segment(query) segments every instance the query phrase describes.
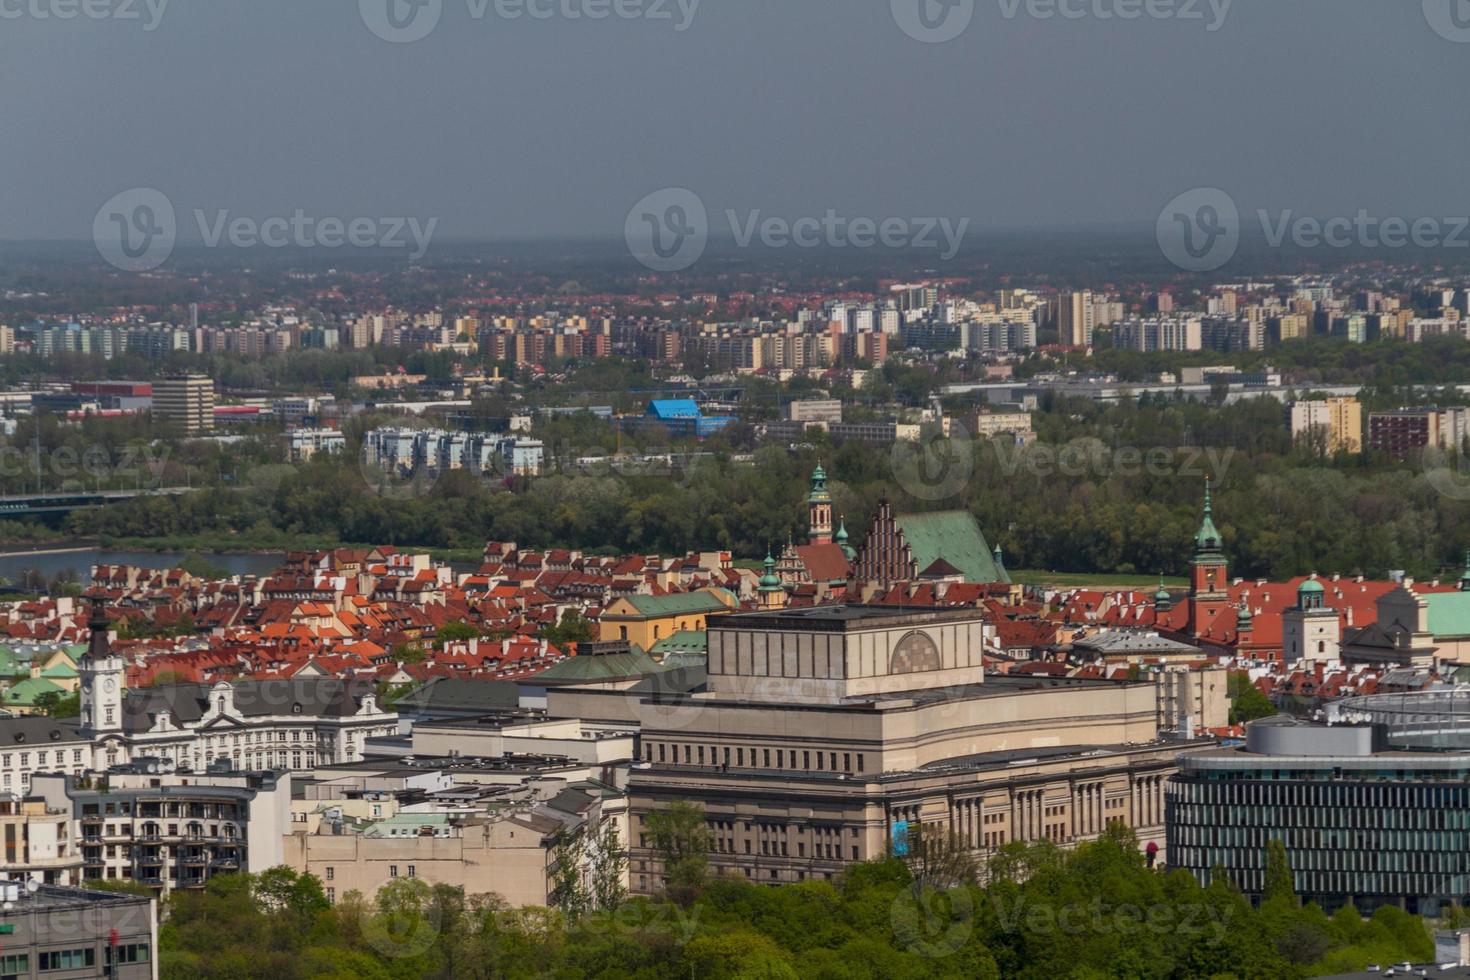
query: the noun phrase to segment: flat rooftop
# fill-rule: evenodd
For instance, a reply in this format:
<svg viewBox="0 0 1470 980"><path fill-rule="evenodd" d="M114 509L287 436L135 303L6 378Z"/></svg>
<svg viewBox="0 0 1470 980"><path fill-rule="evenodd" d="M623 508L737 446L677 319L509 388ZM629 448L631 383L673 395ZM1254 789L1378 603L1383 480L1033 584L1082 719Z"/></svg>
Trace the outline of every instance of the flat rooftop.
<svg viewBox="0 0 1470 980"><path fill-rule="evenodd" d="M972 608L961 609L886 605L834 605L788 609L775 611L734 614L711 619L708 624L708 630L841 631L889 626L919 625L938 623L978 621L984 619L984 611Z"/></svg>
<svg viewBox="0 0 1470 980"><path fill-rule="evenodd" d="M28 892L23 882L3 882L20 885L20 897L15 904L14 913L29 911L47 911L60 909L122 907L146 903L152 900L143 896L42 884L35 892Z"/></svg>
<svg viewBox="0 0 1470 980"><path fill-rule="evenodd" d="M774 710L872 710L876 705L897 702L910 702L921 705L959 700L1006 697L1048 691L1088 689L1103 690L1125 685L1148 686L1150 681L1123 681L1106 679L1054 677L1043 675L985 675L982 682L916 690L885 690L846 698L840 701L809 701L798 698L788 701L753 700L733 695L706 697L707 687L702 687L686 692L678 690L634 690L626 693L657 704L730 705L751 705ZM877 681L901 680L904 675L893 675Z"/></svg>

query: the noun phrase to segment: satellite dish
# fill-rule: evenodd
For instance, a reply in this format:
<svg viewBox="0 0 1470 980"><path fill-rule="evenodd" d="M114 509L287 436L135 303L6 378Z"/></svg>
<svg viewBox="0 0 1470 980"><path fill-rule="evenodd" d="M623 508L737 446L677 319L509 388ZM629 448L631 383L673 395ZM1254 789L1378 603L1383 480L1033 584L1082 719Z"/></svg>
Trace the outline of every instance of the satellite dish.
<svg viewBox="0 0 1470 980"><path fill-rule="evenodd" d="M41 886L39 882L33 879L31 879L26 882L26 888L29 893L34 894L38 892Z"/></svg>

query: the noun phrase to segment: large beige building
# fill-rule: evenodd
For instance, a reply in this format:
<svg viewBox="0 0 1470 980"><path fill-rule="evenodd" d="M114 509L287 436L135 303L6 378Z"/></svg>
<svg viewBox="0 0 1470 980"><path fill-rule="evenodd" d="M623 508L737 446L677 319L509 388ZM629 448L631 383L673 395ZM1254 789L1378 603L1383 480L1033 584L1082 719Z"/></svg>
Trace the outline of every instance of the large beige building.
<svg viewBox="0 0 1470 980"><path fill-rule="evenodd" d="M208 376L194 375L173 375L153 383L153 415L156 420L176 424L189 436L213 430L215 395L213 382Z"/></svg>
<svg viewBox="0 0 1470 980"><path fill-rule="evenodd" d="M1327 452L1361 452L1363 445L1363 415L1360 403L1354 398L1337 397L1319 401L1299 401L1292 404L1290 410L1290 421L1293 440L1314 437L1318 434L1325 438Z"/></svg>
<svg viewBox="0 0 1470 980"><path fill-rule="evenodd" d="M983 616L974 610L916 610L893 607L850 606L809 608L723 617L710 623L708 683L687 693L670 688L635 698L641 722L640 760L630 778L632 888L648 894L661 888L663 869L643 826L648 813L684 799L704 807L713 836L712 869L772 883L834 876L848 864L903 850L917 830L941 829L962 838L980 856L1012 841L1047 840L1066 845L1095 837L1116 820L1133 827L1152 856L1163 847L1163 788L1181 752L1210 745L1161 739L1156 684L986 675L982 663ZM1194 692L1180 690L1180 701L1188 704Z"/></svg>

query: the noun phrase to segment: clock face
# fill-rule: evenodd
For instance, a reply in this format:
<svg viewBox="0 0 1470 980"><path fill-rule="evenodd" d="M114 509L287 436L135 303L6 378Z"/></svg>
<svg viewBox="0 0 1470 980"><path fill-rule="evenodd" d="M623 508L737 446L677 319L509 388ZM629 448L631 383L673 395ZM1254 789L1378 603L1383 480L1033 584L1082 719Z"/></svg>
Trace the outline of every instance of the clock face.
<svg viewBox="0 0 1470 980"><path fill-rule="evenodd" d="M891 659L890 674L905 674L940 670L942 666L938 649L932 640L921 632L912 632L905 636L897 645Z"/></svg>
<svg viewBox="0 0 1470 980"><path fill-rule="evenodd" d="M109 694L114 693L117 688L117 684L116 680L112 678L109 678L104 681L103 686L104 691Z"/></svg>

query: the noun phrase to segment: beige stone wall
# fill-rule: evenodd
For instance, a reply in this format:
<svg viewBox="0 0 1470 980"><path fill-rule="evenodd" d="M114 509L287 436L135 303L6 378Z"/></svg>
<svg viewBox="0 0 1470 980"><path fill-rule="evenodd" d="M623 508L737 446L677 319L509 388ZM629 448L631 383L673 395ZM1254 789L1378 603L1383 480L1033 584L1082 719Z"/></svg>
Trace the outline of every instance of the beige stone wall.
<svg viewBox="0 0 1470 980"><path fill-rule="evenodd" d="M678 799L704 806L714 842L712 870L767 884L836 877L847 864L881 858L887 853L896 823L957 835L982 859L1010 842L1048 840L1067 847L1095 838L1116 821L1135 829L1141 848L1156 845L1159 860L1164 860L1164 791L1180 746L1156 744L1093 756L1072 756L990 769L917 773L885 781L788 778L782 774L691 772L665 767L635 772L632 786L631 889L636 893L654 893L662 886L662 868L644 829L648 813Z"/></svg>
<svg viewBox="0 0 1470 980"><path fill-rule="evenodd" d="M797 699L837 700L848 697L932 689L949 686L983 684L984 624L978 617L969 621L935 621L842 630L740 628L733 622L712 630L709 637L710 691L716 694L782 703Z"/></svg>
<svg viewBox="0 0 1470 980"><path fill-rule="evenodd" d="M289 834L285 839L285 863L295 869L317 875L336 901L352 889L369 898L395 878L418 878L430 884L446 884L464 889L467 895L496 893L513 905L545 905L548 889L546 871L551 856L534 831L515 827L504 821L497 825L470 825L461 837L366 838L359 835Z"/></svg>
<svg viewBox="0 0 1470 980"><path fill-rule="evenodd" d="M965 755L1061 746L1142 743L1157 737L1157 706L1152 683L1101 685L1066 685L1038 691L984 694L925 704L909 700L881 702L865 707L791 703L781 706L694 698L677 705L643 705L641 759L651 763L766 768L787 771L832 771L832 754L838 756L836 771L857 775L906 770ZM817 752L825 755L821 767L814 765Z"/></svg>

